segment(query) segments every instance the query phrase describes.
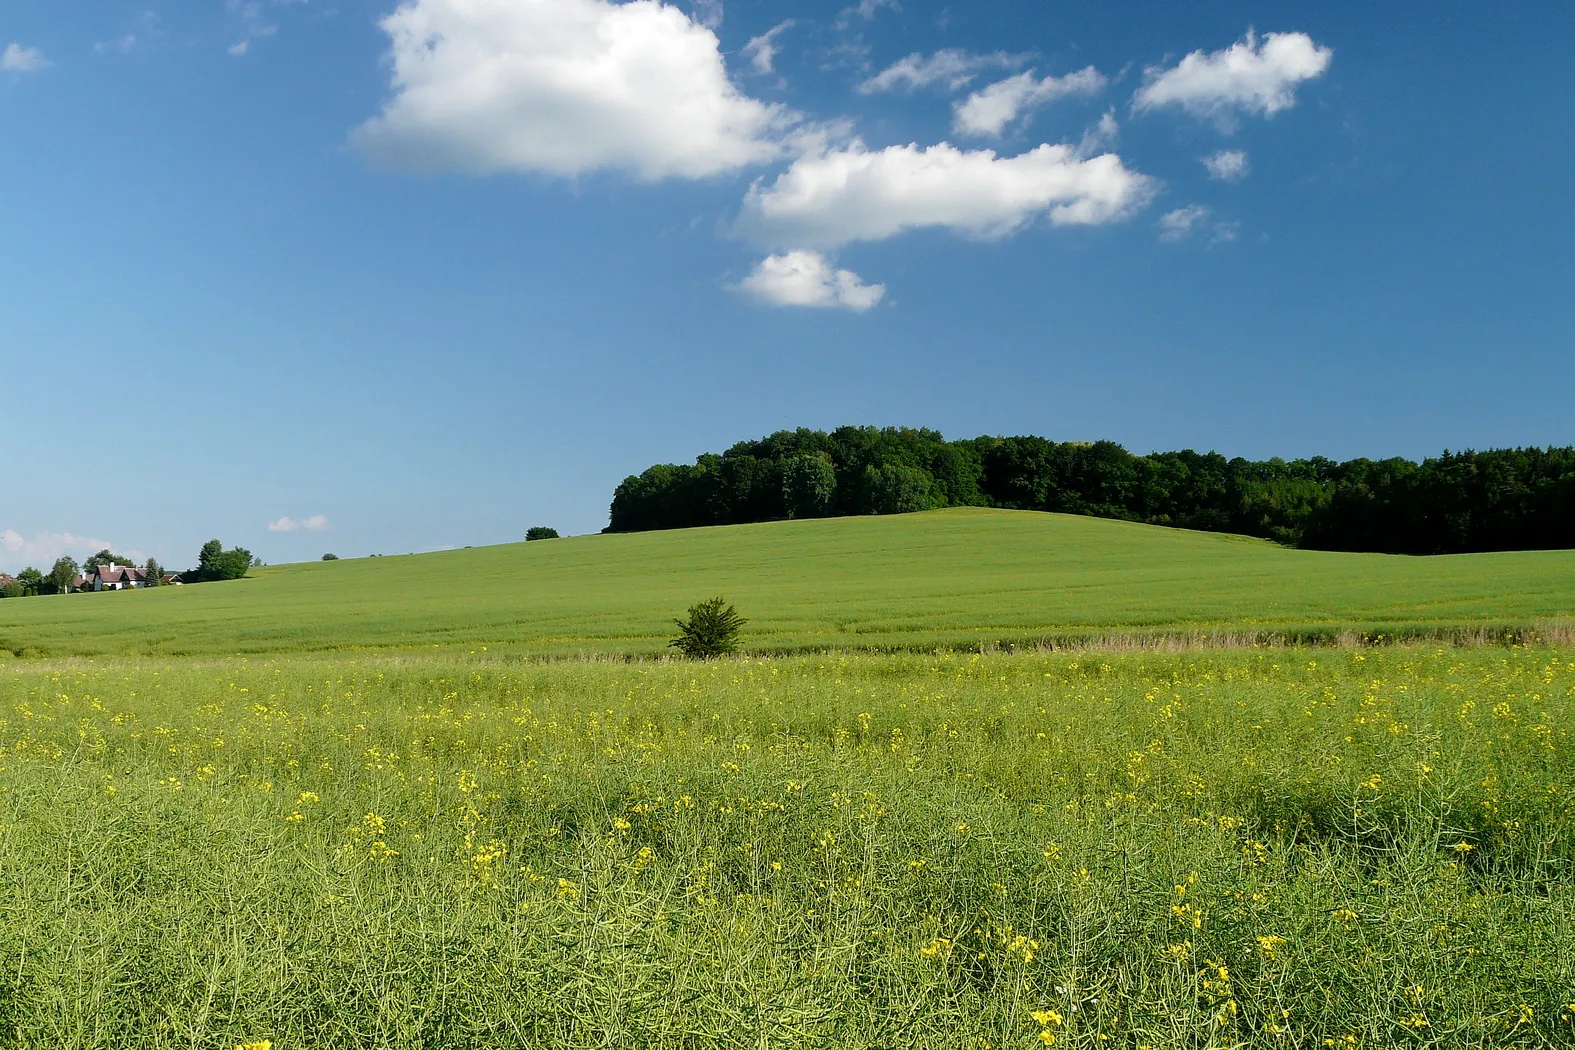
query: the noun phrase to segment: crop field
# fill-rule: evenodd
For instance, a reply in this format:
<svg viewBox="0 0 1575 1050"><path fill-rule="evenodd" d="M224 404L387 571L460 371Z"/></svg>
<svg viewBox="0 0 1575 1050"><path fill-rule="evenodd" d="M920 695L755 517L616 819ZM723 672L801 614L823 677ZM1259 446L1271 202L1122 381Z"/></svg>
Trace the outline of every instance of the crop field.
<svg viewBox="0 0 1575 1050"><path fill-rule="evenodd" d="M434 553L263 568L247 580L148 591L0 601L0 656L221 655L385 649L457 651L460 656L479 646L533 655L655 654L671 635L671 618L699 599L722 593L751 621L745 644L756 652L977 647L980 643L1030 644L1117 635L1286 634L1311 640L1345 631L1401 635L1570 626L1575 618L1575 551L1523 552L1423 558L1294 550L1247 538L1035 512L958 509L920 514L799 521L669 532L595 536Z"/></svg>
<svg viewBox="0 0 1575 1050"><path fill-rule="evenodd" d="M1399 647L1395 648L798 656L705 663L531 662L494 652L11 661L0 670L0 1041L24 1048L276 1048L748 1047L1191 1048L1563 1047L1575 1044L1575 649Z"/></svg>

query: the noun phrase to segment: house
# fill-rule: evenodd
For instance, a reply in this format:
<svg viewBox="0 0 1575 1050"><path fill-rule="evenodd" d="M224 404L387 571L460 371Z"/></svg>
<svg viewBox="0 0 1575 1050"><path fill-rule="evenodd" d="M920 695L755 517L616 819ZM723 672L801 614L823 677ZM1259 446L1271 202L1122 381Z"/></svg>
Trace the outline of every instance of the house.
<svg viewBox="0 0 1575 1050"><path fill-rule="evenodd" d="M160 576L160 584L167 586L178 586L183 585L183 581L179 575L171 573Z"/></svg>
<svg viewBox="0 0 1575 1050"><path fill-rule="evenodd" d="M145 570L137 567L108 564L101 564L91 576L86 577L79 589L90 589L94 591L135 589L154 585Z"/></svg>

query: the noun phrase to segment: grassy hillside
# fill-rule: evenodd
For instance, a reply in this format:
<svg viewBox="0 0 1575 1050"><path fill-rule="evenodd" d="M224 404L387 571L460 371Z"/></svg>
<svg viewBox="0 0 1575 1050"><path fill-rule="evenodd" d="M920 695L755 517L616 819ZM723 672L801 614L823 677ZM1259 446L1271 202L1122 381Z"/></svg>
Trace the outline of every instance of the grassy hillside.
<svg viewBox="0 0 1575 1050"><path fill-rule="evenodd" d="M1111 631L1397 629L1564 621L1575 613L1575 552L1527 552L1423 558L1289 550L1256 540L1058 514L961 509L903 516L845 518L652 533L598 536L417 555L271 567L244 581L129 593L0 601L0 651L53 655L278 652L374 647L490 646L536 653L657 652L670 634L670 619L698 598L725 593L752 622L746 633L751 649L955 645L985 640L1020 641Z"/></svg>

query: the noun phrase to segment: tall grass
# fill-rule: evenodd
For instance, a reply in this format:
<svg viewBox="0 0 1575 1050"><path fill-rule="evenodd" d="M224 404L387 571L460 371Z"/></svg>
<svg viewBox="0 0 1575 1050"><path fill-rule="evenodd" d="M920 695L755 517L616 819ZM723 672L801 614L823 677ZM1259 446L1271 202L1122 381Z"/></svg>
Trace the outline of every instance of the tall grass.
<svg viewBox="0 0 1575 1050"><path fill-rule="evenodd" d="M1575 651L1392 649L806 657L693 664L520 663L480 651L475 657L21 663L0 670L0 1026L7 1044L29 1047L229 1047L266 1038L277 1047L1214 1047L1565 1046L1575 1042L1575 760Z"/></svg>

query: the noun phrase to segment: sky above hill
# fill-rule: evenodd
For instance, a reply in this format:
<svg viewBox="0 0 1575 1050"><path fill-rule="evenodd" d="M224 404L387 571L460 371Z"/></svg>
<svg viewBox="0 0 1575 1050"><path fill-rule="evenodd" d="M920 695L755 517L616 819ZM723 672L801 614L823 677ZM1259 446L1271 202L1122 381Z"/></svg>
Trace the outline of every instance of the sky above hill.
<svg viewBox="0 0 1575 1050"><path fill-rule="evenodd" d="M997 3L528 0L225 0L145 2L10 0L0 12L0 572L113 547L184 567L214 535L273 562L513 541L534 523L577 534L602 528L613 487L627 474L789 426L925 425L957 438L985 433L1116 440L1137 452L1188 447L1236 456L1424 456L1448 448L1572 443L1575 128L1575 9L1568 4Z"/></svg>

